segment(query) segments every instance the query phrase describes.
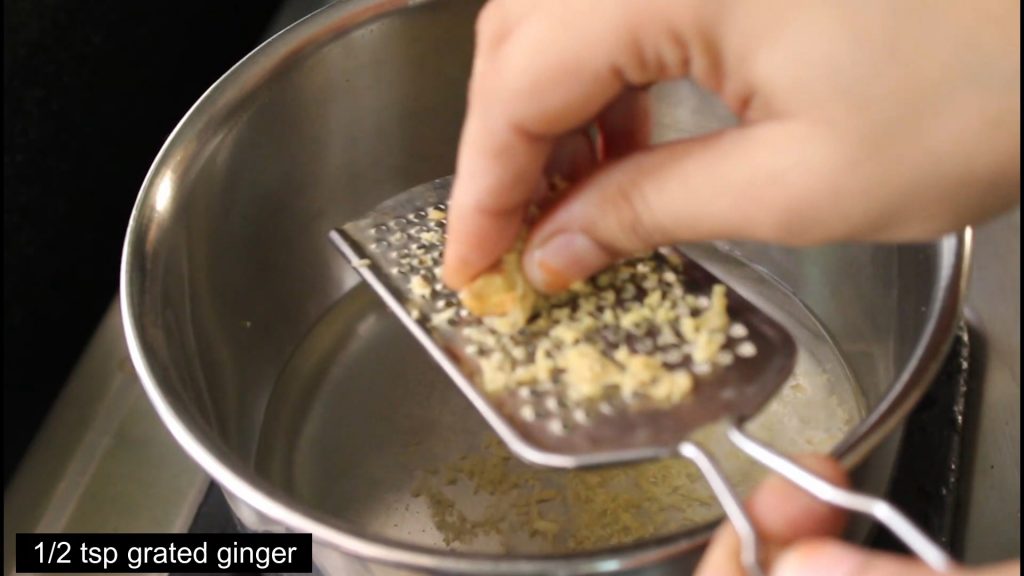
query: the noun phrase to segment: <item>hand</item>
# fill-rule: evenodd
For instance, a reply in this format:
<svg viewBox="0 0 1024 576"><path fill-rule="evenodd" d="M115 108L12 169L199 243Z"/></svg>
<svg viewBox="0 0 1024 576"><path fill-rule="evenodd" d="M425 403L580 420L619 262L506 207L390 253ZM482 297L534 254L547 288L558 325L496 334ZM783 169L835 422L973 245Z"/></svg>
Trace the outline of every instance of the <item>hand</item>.
<svg viewBox="0 0 1024 576"><path fill-rule="evenodd" d="M542 171L568 147L579 146L578 131L591 123L600 127L606 140L606 161L590 169L532 230L524 256L526 274L541 290L557 291L621 258L668 243L717 239L742 239L801 245L850 240L903 241L927 239L993 215L1019 202L1020 70L1020 3L1014 0L816 2L803 0L770 0L758 2L667 0L495 0L486 5L478 20L476 52L451 201L444 278L458 289L490 266L516 242L527 207L543 193ZM644 86L685 75L718 94L740 119L740 126L708 136L650 147Z"/></svg>
<svg viewBox="0 0 1024 576"><path fill-rule="evenodd" d="M757 488L747 503L751 519L764 541L767 563L773 576L939 576L924 564L911 558L866 550L842 542L837 539L845 524L845 516L839 511L817 500L781 478L772 476ZM699 566L696 576L745 576L739 561L739 540L731 525L725 523L716 533ZM846 477L838 463L823 457L806 457L799 460L803 465L831 482L846 486ZM951 574L963 576L1014 576L1020 573L1019 560L997 566L975 569L957 567Z"/></svg>

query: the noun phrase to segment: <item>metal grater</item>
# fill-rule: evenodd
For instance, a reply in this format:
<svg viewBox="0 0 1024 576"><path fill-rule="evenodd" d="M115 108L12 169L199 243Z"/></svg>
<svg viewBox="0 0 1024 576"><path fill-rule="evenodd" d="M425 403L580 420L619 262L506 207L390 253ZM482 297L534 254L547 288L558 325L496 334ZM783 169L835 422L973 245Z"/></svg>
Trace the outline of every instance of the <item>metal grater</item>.
<svg viewBox="0 0 1024 576"><path fill-rule="evenodd" d="M738 499L707 452L686 438L698 428L724 420L731 422L728 437L747 454L827 502L876 517L937 570L950 566L949 558L927 536L885 502L830 485L744 433L739 424L759 411L786 381L794 367L797 347L791 335L776 321L731 288L725 287L729 324L713 357L703 357L674 323L650 322L626 329L612 322L590 331L578 341L599 352L602 360L619 365L616 354L655 356L669 373L692 379L692 390L678 402L658 402L639 391L611 385L585 400L574 398L564 370L556 369L546 377L488 392L482 364L496 354L511 360L510 374L535 362L538 347L550 344L558 324L537 326L534 321L512 334L502 333L468 312L439 278L451 176L412 188L379 205L367 216L331 232L329 238L454 381L515 455L539 465L567 468L612 464L679 455L692 459L702 470L743 539L743 562L751 574L759 573L757 537ZM560 318L576 315L623 319L657 291L660 305L697 318L712 305L714 286L722 284L712 273L675 248L664 248L649 256L628 261L562 295L544 301L549 316Z"/></svg>

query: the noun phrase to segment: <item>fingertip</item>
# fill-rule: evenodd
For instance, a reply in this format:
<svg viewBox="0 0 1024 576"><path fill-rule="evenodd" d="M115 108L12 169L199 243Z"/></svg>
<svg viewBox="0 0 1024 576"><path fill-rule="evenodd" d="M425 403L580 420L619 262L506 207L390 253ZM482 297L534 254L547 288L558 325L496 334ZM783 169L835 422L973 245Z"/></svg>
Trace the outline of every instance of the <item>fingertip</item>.
<svg viewBox="0 0 1024 576"><path fill-rule="evenodd" d="M460 290L469 282L470 278L465 267L458 264L453 257L449 255L450 251L446 249L446 254L442 266L442 280L446 286L454 291Z"/></svg>
<svg viewBox="0 0 1024 576"><path fill-rule="evenodd" d="M846 513L813 497L783 478L773 475L765 480L755 491L749 500L748 507L753 518L759 529L771 540L782 543L813 536L833 536L841 533L846 523ZM848 485L847 475L841 465L833 459L818 455L807 455L796 458L798 463L821 478L843 488Z"/></svg>
<svg viewBox="0 0 1024 576"><path fill-rule="evenodd" d="M490 268L507 252L513 248L523 226L523 218L520 210L514 208L504 211L489 211L465 202L457 202L453 199L449 204L447 229L442 269L442 278L446 285L455 290L460 289Z"/></svg>
<svg viewBox="0 0 1024 576"><path fill-rule="evenodd" d="M500 256L500 252L490 249L491 246L500 245L500 239L490 236L483 236L473 226L465 227L454 227L451 211L449 217L449 231L445 241L442 265L442 280L450 289L457 291L463 288L493 264Z"/></svg>
<svg viewBox="0 0 1024 576"><path fill-rule="evenodd" d="M735 530L729 522L723 522L716 530L698 565L695 576L722 576L743 574L743 570L740 564L740 542Z"/></svg>

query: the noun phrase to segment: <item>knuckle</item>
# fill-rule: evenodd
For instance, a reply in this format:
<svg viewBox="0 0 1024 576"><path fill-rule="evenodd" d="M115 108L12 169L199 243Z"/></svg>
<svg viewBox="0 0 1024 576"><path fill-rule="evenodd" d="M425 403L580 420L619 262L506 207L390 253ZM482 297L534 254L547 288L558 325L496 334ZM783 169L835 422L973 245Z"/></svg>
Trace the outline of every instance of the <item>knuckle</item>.
<svg viewBox="0 0 1024 576"><path fill-rule="evenodd" d="M475 25L475 41L473 69L469 80L468 93L470 100L479 98L496 89L496 85L507 79L507 75L498 70L505 68L502 55L507 49L516 25L515 8L512 4L523 0L489 0L478 13Z"/></svg>

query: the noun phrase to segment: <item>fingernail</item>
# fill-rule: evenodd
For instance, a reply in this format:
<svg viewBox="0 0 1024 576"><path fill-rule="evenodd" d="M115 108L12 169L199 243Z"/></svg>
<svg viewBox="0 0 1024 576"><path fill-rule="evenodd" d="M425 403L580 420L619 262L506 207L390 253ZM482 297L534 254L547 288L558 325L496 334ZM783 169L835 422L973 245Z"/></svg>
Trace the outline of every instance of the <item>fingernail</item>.
<svg viewBox="0 0 1024 576"><path fill-rule="evenodd" d="M542 291L549 292L557 292L565 289L576 281L585 279L605 267L609 262L609 257L606 251L586 235L578 232L567 232L556 235L528 253L524 262L524 269L531 283Z"/></svg>
<svg viewBox="0 0 1024 576"><path fill-rule="evenodd" d="M825 574L837 576L852 576L859 573L866 559L864 551L849 545L830 542L824 542L805 545L799 545L783 553L772 565L771 576L819 576Z"/></svg>

